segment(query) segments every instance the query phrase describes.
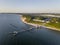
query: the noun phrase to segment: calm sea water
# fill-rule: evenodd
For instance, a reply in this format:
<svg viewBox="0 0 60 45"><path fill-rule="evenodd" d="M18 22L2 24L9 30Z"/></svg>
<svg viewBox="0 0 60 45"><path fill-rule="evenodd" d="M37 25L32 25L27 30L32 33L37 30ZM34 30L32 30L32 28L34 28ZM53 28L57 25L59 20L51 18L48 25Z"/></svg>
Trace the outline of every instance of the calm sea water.
<svg viewBox="0 0 60 45"><path fill-rule="evenodd" d="M51 29L45 29L47 28L40 27L40 29L33 29L30 31L21 32L19 33L15 36L14 36L11 34L9 34L10 32L17 31L25 30L30 28L31 26L28 25L23 23L20 18L21 18L19 15L15 14L0 14L0 45L60 45L60 32L49 30Z"/></svg>

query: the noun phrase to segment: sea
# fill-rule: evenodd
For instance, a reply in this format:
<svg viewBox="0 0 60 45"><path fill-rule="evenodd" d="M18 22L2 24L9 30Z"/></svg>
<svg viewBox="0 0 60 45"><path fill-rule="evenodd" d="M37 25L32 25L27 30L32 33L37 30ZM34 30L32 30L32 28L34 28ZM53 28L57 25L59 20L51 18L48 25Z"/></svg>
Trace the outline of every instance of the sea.
<svg viewBox="0 0 60 45"><path fill-rule="evenodd" d="M56 31L49 29L41 27L38 29L34 28L28 31L26 30L28 29L33 27L33 26L23 23L21 19L21 15L19 14L0 14L0 45L60 45L60 32L58 31ZM20 32L15 35L13 35L14 30L15 31L16 31ZM21 31L24 30L26 31Z"/></svg>

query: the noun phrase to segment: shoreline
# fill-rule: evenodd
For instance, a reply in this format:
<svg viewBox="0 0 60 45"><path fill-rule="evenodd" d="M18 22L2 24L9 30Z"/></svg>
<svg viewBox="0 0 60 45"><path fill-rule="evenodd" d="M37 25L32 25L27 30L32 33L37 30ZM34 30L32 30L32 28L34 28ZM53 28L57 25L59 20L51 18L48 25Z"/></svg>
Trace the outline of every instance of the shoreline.
<svg viewBox="0 0 60 45"><path fill-rule="evenodd" d="M40 26L45 28L57 31L60 31L60 29L55 28L46 26L41 25L37 24L30 23L26 22L24 18L21 16L21 19L23 23L30 25L37 27L41 27Z"/></svg>

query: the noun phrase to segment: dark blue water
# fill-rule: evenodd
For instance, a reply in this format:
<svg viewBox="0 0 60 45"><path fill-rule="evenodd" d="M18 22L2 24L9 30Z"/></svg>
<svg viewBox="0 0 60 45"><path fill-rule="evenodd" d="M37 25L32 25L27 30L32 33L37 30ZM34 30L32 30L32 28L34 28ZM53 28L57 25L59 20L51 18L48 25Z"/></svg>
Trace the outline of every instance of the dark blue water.
<svg viewBox="0 0 60 45"><path fill-rule="evenodd" d="M33 29L30 31L21 32L19 33L15 36L14 36L10 34L9 33L9 32L18 31L29 29L31 26L28 25L23 23L20 18L21 18L19 15L15 14L0 14L0 45L60 45L60 32L56 31L52 31L52 30L41 27L41 28L37 30L38 29Z"/></svg>

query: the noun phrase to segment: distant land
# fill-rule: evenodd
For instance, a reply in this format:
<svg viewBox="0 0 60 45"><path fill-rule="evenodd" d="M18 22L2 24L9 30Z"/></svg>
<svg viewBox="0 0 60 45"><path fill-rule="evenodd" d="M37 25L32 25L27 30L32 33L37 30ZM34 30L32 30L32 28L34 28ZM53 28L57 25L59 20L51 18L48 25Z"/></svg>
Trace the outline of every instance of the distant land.
<svg viewBox="0 0 60 45"><path fill-rule="evenodd" d="M17 14L26 15L24 14L31 15L60 15L60 13L0 13L1 14Z"/></svg>

